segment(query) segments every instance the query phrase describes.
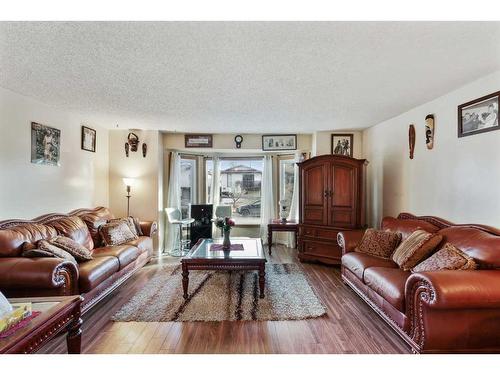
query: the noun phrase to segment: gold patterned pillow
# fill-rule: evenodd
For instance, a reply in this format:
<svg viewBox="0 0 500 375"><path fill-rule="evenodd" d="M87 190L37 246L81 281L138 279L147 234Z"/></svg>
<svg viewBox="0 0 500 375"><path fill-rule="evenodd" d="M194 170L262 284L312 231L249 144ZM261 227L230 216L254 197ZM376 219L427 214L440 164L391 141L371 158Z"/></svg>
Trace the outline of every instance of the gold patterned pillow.
<svg viewBox="0 0 500 375"><path fill-rule="evenodd" d="M442 239L441 234L432 234L422 230L415 231L402 242L395 251L392 256L393 261L398 264L401 269L408 271L422 260L424 259L438 246Z"/></svg>
<svg viewBox="0 0 500 375"><path fill-rule="evenodd" d="M137 234L134 234L130 228L129 223L125 220L117 220L106 224L101 226L99 229L100 234L103 241L106 246L111 246L118 245L134 240L138 238Z"/></svg>
<svg viewBox="0 0 500 375"><path fill-rule="evenodd" d="M91 253L87 248L70 238L62 236L58 236L48 241L49 243L58 247L62 249L70 254L78 261L84 261L93 259Z"/></svg>
<svg viewBox="0 0 500 375"><path fill-rule="evenodd" d="M396 232L376 230L371 228L366 230L359 245L355 249L356 252L364 253L383 258L389 259L401 240L401 234Z"/></svg>
<svg viewBox="0 0 500 375"><path fill-rule="evenodd" d="M477 268L477 265L473 258L472 258L456 247L449 243L446 243L441 249L434 254L411 269L412 272L439 271L437 270L473 270Z"/></svg>
<svg viewBox="0 0 500 375"><path fill-rule="evenodd" d="M142 230L141 232L140 227L138 219L134 218L131 216L124 218L112 219L108 220L108 223L113 223L122 222L126 223L133 234L138 237L142 235Z"/></svg>
<svg viewBox="0 0 500 375"><path fill-rule="evenodd" d="M23 254L24 257L43 257L45 253L46 254L53 254L51 255L45 255L46 256L50 256L67 260L72 262L77 263L76 259L68 252L57 246L52 244L46 240L41 240L37 242L37 249L33 249L24 251Z"/></svg>

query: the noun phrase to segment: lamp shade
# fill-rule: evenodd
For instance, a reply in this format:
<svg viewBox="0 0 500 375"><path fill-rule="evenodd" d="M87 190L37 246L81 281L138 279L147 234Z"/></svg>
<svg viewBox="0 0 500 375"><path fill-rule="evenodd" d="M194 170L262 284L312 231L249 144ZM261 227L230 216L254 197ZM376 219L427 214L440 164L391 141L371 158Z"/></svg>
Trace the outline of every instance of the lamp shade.
<svg viewBox="0 0 500 375"><path fill-rule="evenodd" d="M135 179L133 178L123 178L123 181L126 186L133 186L135 182Z"/></svg>

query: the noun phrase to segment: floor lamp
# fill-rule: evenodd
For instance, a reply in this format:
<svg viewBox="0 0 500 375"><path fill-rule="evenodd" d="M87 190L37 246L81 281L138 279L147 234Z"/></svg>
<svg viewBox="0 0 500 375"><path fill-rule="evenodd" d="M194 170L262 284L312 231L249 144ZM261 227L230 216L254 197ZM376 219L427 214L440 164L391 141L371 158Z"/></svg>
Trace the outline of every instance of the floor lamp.
<svg viewBox="0 0 500 375"><path fill-rule="evenodd" d="M123 178L123 181L126 186L127 196L126 194L127 202L127 217L130 216L130 201L131 193L130 195L131 189L131 185L132 187L134 183L134 179L132 178Z"/></svg>

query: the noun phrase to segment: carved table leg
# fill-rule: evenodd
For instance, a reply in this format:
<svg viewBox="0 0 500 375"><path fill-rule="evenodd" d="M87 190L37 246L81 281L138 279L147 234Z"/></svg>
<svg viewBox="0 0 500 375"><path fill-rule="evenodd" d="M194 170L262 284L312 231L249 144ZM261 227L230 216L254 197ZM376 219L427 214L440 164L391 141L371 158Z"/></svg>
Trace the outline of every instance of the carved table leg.
<svg viewBox="0 0 500 375"><path fill-rule="evenodd" d="M268 245L269 255L272 255L272 251L271 249L272 245L273 235L272 237L273 232L271 227L268 227Z"/></svg>
<svg viewBox="0 0 500 375"><path fill-rule="evenodd" d="M68 354L81 354L81 336L82 332L81 328L83 321L78 315L68 328L67 338L66 336Z"/></svg>
<svg viewBox="0 0 500 375"><path fill-rule="evenodd" d="M184 299L187 299L188 298L188 294L189 276L189 272L186 264L183 264L182 267L182 279L183 291L183 295Z"/></svg>
<svg viewBox="0 0 500 375"><path fill-rule="evenodd" d="M264 292L265 284L265 265L263 264L259 266L259 282L260 298L264 298L265 296Z"/></svg>

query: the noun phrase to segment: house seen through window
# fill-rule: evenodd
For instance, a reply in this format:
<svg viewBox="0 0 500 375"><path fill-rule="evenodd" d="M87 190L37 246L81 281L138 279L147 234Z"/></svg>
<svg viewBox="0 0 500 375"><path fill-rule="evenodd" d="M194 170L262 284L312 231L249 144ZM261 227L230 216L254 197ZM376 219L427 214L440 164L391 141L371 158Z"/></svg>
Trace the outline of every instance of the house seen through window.
<svg viewBox="0 0 500 375"><path fill-rule="evenodd" d="M263 166L263 158L220 158L220 189L219 193L221 205L230 205L232 208L232 215L238 224L256 224L259 222L261 205L261 186ZM213 170L213 163L211 159L207 159L205 163L205 171L206 191L207 201L210 201L211 195L211 185Z"/></svg>

